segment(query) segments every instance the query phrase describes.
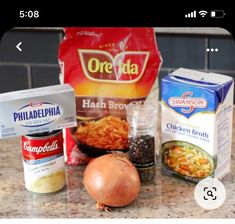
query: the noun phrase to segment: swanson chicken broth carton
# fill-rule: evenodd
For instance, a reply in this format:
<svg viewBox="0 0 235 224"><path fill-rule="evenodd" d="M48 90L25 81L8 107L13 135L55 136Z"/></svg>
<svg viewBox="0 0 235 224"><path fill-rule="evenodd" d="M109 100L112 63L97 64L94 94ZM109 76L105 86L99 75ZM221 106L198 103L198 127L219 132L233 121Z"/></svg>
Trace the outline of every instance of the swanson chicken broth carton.
<svg viewBox="0 0 235 224"><path fill-rule="evenodd" d="M205 73L181 68L162 79L162 143L161 154L162 170L163 174L178 177L193 182L197 182L204 178L211 176L219 179L226 175L230 170L231 144L232 132L233 96L234 83L231 77L213 73Z"/></svg>

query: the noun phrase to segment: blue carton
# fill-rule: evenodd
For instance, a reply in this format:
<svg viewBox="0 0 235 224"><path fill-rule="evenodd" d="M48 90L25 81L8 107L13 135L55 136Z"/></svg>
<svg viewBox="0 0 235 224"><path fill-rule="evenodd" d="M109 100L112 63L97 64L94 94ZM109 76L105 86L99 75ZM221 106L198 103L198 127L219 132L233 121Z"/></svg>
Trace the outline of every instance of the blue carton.
<svg viewBox="0 0 235 224"><path fill-rule="evenodd" d="M162 139L161 156L162 170L163 174L178 177L193 182L197 182L207 177L215 177L220 179L230 172L230 167L231 148L232 136L233 95L234 83L232 78L228 76L212 73L207 73L181 68L162 79L162 124Z"/></svg>

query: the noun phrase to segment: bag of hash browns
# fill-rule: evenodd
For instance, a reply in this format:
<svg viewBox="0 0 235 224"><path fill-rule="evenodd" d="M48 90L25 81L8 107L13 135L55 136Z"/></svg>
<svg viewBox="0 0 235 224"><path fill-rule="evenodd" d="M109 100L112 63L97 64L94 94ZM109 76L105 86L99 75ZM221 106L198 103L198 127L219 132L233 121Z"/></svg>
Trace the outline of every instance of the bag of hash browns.
<svg viewBox="0 0 235 224"><path fill-rule="evenodd" d="M128 131L125 110L126 105L133 101L146 99L150 92L158 83L157 78L161 63L161 57L157 47L154 30L153 28L65 28L65 37L60 45L59 54L59 61L61 69L61 83L68 83L74 88L76 96L76 110L78 123L77 127L65 130L65 155L67 164L86 164L89 158L99 156L107 153L111 151L121 151L126 152L128 148L127 143Z"/></svg>

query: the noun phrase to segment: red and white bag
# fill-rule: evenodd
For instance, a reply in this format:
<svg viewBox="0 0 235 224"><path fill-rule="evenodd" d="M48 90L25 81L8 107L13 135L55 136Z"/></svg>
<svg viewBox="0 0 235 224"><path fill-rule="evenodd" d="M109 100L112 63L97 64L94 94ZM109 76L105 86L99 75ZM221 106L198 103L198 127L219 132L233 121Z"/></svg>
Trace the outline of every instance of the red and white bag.
<svg viewBox="0 0 235 224"><path fill-rule="evenodd" d="M153 28L64 28L65 36L59 48L59 60L62 74L61 78L62 83L68 83L74 88L76 96L77 116L78 121L81 121L112 116L116 119L125 119L125 105L132 101L145 99L158 83L157 78L161 63L161 57L157 47L154 30ZM65 137L66 149L66 162L69 164L84 164L89 160L85 153L81 153L69 129L67 129Z"/></svg>

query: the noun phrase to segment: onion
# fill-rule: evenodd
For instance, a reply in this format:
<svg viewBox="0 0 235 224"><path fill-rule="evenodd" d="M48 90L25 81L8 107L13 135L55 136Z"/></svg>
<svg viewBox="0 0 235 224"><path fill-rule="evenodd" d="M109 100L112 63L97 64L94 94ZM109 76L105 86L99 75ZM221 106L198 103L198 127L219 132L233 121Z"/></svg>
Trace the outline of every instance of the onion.
<svg viewBox="0 0 235 224"><path fill-rule="evenodd" d="M115 207L120 207L128 205L136 199L139 193L140 189L140 179L137 171L134 165L124 156L120 154L106 154L108 155L101 156L90 162L85 170L83 180L86 189L89 194L93 198L97 201L98 209L108 210L106 206Z"/></svg>

